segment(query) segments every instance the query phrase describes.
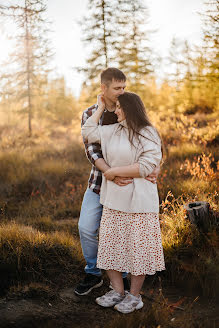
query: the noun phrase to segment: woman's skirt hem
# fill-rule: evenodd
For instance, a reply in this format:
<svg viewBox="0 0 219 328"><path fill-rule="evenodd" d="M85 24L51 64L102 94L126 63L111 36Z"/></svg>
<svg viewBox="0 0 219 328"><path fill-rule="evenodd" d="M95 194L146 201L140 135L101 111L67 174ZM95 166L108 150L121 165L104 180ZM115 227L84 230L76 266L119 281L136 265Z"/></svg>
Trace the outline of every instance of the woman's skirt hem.
<svg viewBox="0 0 219 328"><path fill-rule="evenodd" d="M104 270L112 270L123 273L123 272L130 273L130 274L135 276L146 275L153 275L157 273L158 272L160 272L166 270L166 268L165 267L158 269L157 269L153 271L144 270L140 271L135 271L128 269L130 268L125 268L125 267L121 269L122 268L112 267L105 267L107 266L103 267L97 266L99 269Z"/></svg>

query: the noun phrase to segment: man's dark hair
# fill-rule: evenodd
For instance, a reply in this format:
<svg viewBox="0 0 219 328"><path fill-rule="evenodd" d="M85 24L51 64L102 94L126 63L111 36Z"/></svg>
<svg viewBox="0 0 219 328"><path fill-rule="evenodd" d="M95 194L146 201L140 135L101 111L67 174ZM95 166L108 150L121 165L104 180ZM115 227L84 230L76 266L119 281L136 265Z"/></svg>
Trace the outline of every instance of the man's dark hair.
<svg viewBox="0 0 219 328"><path fill-rule="evenodd" d="M101 74L101 83L103 83L107 85L114 79L116 81L126 81L126 77L124 73L120 70L116 68L106 68Z"/></svg>

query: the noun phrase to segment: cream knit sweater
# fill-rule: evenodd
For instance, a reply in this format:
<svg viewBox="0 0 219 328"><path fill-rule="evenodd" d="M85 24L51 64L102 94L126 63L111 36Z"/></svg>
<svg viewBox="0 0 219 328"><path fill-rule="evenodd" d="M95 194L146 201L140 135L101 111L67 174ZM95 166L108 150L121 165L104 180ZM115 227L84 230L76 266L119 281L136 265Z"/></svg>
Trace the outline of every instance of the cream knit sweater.
<svg viewBox="0 0 219 328"><path fill-rule="evenodd" d="M144 136L140 136L140 144L138 139L134 140L135 147L131 145L128 139L128 134L127 125L125 120L119 123L101 126L95 123L91 116L82 127L82 136L89 141L87 143L100 143L104 159L110 167L114 167L130 165L135 163L139 163L139 171L141 178L134 178L132 183L122 187L117 185L113 182L108 180L103 176L100 195L100 203L109 208L125 212L136 213L159 212L159 200L157 186L144 178L149 175L160 162L162 157L161 148L161 142L156 130L152 127L146 127L139 132Z"/></svg>

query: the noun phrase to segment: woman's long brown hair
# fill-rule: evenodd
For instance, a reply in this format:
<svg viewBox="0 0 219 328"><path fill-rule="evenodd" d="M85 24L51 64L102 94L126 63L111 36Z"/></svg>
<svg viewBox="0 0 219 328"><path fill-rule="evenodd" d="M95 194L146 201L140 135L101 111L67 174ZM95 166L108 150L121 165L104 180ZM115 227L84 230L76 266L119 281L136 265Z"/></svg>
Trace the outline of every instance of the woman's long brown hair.
<svg viewBox="0 0 219 328"><path fill-rule="evenodd" d="M125 93L119 96L118 100L123 111L124 112L128 128L129 138L130 143L133 145L133 139L135 136L138 140L141 135L140 130L145 127L149 126L153 126L148 117L143 103L141 99L137 94L129 92L125 92ZM158 134L160 137L159 133Z"/></svg>

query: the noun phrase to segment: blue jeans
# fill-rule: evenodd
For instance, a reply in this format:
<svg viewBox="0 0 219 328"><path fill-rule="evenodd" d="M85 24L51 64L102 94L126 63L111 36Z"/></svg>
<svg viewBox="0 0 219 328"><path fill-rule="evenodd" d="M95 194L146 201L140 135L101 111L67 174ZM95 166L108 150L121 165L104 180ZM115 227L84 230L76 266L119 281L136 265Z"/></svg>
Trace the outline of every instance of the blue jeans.
<svg viewBox="0 0 219 328"><path fill-rule="evenodd" d="M99 276L101 275L101 270L96 267L97 260L98 242L98 232L100 224L102 213L103 206L100 203L100 196L88 188L85 193L82 203L79 221L78 225L81 245L86 264L85 268L85 272L88 273ZM123 273L123 277L127 277L127 273Z"/></svg>
<svg viewBox="0 0 219 328"><path fill-rule="evenodd" d="M100 203L100 196L88 188L85 193L84 196L81 208L80 216L78 226L79 228L80 240L83 253L86 263L85 272L99 276L101 275L101 270L96 267L98 246L98 231L102 214L103 207Z"/></svg>

